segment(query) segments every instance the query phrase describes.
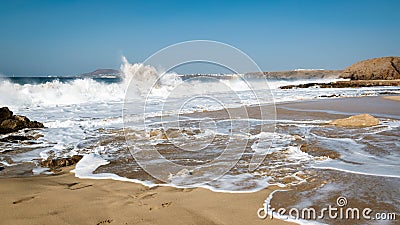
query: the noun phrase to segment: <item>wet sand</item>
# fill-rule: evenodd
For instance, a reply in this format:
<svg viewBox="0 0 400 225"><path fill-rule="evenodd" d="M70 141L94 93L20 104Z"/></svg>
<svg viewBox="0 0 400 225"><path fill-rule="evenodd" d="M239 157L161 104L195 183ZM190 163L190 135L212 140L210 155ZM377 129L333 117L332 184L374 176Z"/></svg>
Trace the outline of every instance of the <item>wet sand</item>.
<svg viewBox="0 0 400 225"><path fill-rule="evenodd" d="M400 104L399 104L391 100L400 98L396 96L387 96L383 97L377 96L371 97L358 97L344 98L326 99L312 100L301 102L289 103L285 103L277 105L277 112L278 118L299 117L316 117L320 118L322 115L324 120L331 119L343 118L350 115L369 113L373 116L396 119L400 119ZM287 110L291 111L292 113L285 111ZM294 110L297 113L293 113Z"/></svg>

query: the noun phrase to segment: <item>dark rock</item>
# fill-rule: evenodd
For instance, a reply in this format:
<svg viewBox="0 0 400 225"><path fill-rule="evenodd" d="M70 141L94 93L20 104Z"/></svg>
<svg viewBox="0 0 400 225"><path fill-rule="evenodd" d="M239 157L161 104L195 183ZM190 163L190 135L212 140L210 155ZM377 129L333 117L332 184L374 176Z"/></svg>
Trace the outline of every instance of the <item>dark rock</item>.
<svg viewBox="0 0 400 225"><path fill-rule="evenodd" d="M1 172L4 168L5 167L0 166L0 170Z"/></svg>
<svg viewBox="0 0 400 225"><path fill-rule="evenodd" d="M0 123L1 123L5 120L11 117L12 117L13 113L13 112L8 109L7 107L3 107L1 108L0 109Z"/></svg>
<svg viewBox="0 0 400 225"><path fill-rule="evenodd" d="M11 111L6 107L4 107L0 109L0 118L1 116L0 123L0 134L4 134L18 131L19 130L27 128L44 128L44 126L42 123L35 121L30 121L27 117L18 115L13 115L12 111Z"/></svg>
<svg viewBox="0 0 400 225"><path fill-rule="evenodd" d="M340 97L340 93L339 95L333 94L331 95L321 95L318 97L325 98L329 98Z"/></svg>
<svg viewBox="0 0 400 225"><path fill-rule="evenodd" d="M5 119L1 124L1 128L4 130L9 130L9 132L16 131L23 128L24 122L19 120L20 119Z"/></svg>
<svg viewBox="0 0 400 225"><path fill-rule="evenodd" d="M52 170L60 169L60 168L74 165L80 161L81 160L83 156L77 155L75 155L69 158L57 158L55 159L51 158L40 162L40 165L44 167L50 168Z"/></svg>
<svg viewBox="0 0 400 225"><path fill-rule="evenodd" d="M378 58L370 59L358 62L345 69L340 76L342 78L349 78L352 80L389 80L400 79L400 57L384 57Z"/></svg>
<svg viewBox="0 0 400 225"><path fill-rule="evenodd" d="M16 143L20 141L23 141L35 139L31 136L24 136L14 135L10 135L6 137L0 139L0 142L9 142Z"/></svg>
<svg viewBox="0 0 400 225"><path fill-rule="evenodd" d="M35 166L34 163L30 162L21 162L23 163L19 163L12 165L8 166L4 166L4 168L1 172L1 177L28 177L33 175L32 170L33 170Z"/></svg>

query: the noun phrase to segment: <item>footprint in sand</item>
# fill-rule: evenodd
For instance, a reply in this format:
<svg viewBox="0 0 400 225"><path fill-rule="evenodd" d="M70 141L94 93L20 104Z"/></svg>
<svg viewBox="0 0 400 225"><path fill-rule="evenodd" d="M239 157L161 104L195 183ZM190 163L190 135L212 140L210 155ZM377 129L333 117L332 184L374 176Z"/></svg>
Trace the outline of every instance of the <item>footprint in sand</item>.
<svg viewBox="0 0 400 225"><path fill-rule="evenodd" d="M77 190L89 187L90 187L94 186L90 184L88 185L80 184L82 185L77 184L75 185L74 185L68 188L68 189L73 190Z"/></svg>
<svg viewBox="0 0 400 225"><path fill-rule="evenodd" d="M186 188L182 189L182 192L190 192L194 190L194 188Z"/></svg>
<svg viewBox="0 0 400 225"><path fill-rule="evenodd" d="M159 206L150 207L149 210L150 211L158 209L163 208L169 207L172 203L173 202L164 202L166 203L162 203L160 208Z"/></svg>
<svg viewBox="0 0 400 225"><path fill-rule="evenodd" d="M144 193L146 194L141 194L133 196L132 195L128 195L128 196L133 198L136 199L143 199L154 198L154 196L158 193Z"/></svg>
<svg viewBox="0 0 400 225"><path fill-rule="evenodd" d="M18 204L23 202L28 201L35 198L34 196L30 196L30 197L23 198L19 200L13 202L13 204Z"/></svg>
<svg viewBox="0 0 400 225"><path fill-rule="evenodd" d="M89 187L91 187L94 185L90 184L88 185L77 182L72 182L74 183L57 183L63 186L66 186L66 189L73 190L77 190Z"/></svg>
<svg viewBox="0 0 400 225"><path fill-rule="evenodd" d="M104 220L96 224L97 225L109 224L114 220L110 219L106 219L108 220Z"/></svg>
<svg viewBox="0 0 400 225"><path fill-rule="evenodd" d="M168 202L160 204L162 205L162 207L166 208L164 207L168 207L173 203L171 202Z"/></svg>

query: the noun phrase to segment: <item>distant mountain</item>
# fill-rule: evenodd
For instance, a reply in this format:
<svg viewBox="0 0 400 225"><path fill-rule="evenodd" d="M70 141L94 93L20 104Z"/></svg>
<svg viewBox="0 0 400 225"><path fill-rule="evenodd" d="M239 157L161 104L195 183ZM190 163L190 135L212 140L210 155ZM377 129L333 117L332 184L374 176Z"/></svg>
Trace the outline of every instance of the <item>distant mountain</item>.
<svg viewBox="0 0 400 225"><path fill-rule="evenodd" d="M333 78L339 78L340 74L344 71L342 70L333 70L313 69L299 69L295 70L289 71L265 72L258 72L248 73L244 75L251 76L263 76L269 79L312 79Z"/></svg>
<svg viewBox="0 0 400 225"><path fill-rule="evenodd" d="M97 70L87 73L86 73L79 75L80 77L87 78L120 78L122 74L121 71L113 69L97 69Z"/></svg>

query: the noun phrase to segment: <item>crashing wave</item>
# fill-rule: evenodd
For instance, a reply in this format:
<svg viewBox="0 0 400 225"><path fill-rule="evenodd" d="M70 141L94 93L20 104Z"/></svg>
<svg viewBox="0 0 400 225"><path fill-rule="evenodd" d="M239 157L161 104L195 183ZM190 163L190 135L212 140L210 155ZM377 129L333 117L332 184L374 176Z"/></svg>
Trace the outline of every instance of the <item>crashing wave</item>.
<svg viewBox="0 0 400 225"><path fill-rule="evenodd" d="M125 97L125 92L131 82L136 88L138 97L143 96L149 91L148 87L152 86L156 90L163 88L170 88L180 82L180 78L174 73L162 75L153 67L149 65L144 65L140 63L130 64L125 57L122 57L121 71L123 72L122 81L117 83L106 83L98 82L90 78L80 78L67 82L62 82L56 80L42 84L20 84L14 83L9 80L5 79L0 82L0 105L5 105L12 106L16 108L21 107L51 106L79 104L91 102L100 102L123 101Z"/></svg>

